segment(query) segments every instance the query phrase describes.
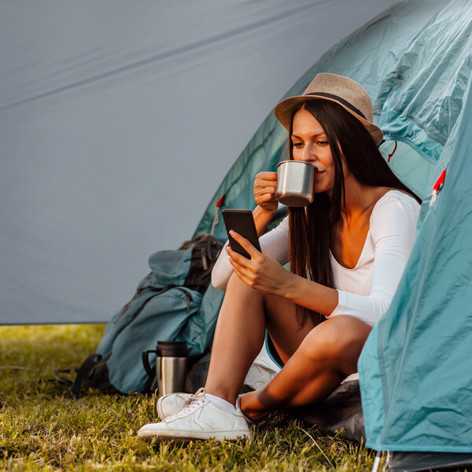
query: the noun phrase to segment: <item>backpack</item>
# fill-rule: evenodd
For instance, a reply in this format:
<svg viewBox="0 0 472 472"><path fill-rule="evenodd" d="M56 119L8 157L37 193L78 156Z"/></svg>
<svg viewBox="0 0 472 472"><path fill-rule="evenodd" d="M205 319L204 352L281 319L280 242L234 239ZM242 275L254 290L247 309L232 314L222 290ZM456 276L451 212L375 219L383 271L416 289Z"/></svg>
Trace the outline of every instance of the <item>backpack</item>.
<svg viewBox="0 0 472 472"><path fill-rule="evenodd" d="M178 250L159 251L149 256L149 264L151 271L138 285L136 292L132 298L109 322L95 353L88 357L77 371L77 376L70 389L74 396L79 397L81 387L98 389L105 393L147 393L153 390L155 380L148 375L142 361L142 351L155 349L157 341L170 340L187 341L189 349L189 358L196 358L204 353L210 343L217 317L207 313L209 308L214 311L218 310L223 297L218 294L201 310L202 299L210 283L211 271L223 245L219 240L208 234L200 234L191 240L184 242ZM155 359L150 359L150 368L155 369ZM208 318L212 323L205 323Z"/></svg>

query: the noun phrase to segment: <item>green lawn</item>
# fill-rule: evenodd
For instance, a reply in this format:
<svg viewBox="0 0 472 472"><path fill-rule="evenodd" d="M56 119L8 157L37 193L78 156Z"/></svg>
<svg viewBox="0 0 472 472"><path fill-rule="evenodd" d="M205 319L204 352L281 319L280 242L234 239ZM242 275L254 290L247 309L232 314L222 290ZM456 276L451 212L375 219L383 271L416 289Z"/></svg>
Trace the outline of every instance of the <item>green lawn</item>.
<svg viewBox="0 0 472 472"><path fill-rule="evenodd" d="M136 432L141 426L155 418L155 397L139 395L126 396L106 395L90 391L77 400L70 398L67 387L53 381L55 369L79 366L82 360L94 351L100 340L104 329L103 325L61 325L53 326L0 327L0 469L11 471L63 470L94 471L100 470L119 471L142 471L146 470L173 471L224 471L229 470L262 471L370 471L374 460L374 453L354 443L322 435L317 430L280 414L263 427L254 428L254 436L251 440L232 443L204 442L177 443L171 442L147 442L137 439Z"/></svg>

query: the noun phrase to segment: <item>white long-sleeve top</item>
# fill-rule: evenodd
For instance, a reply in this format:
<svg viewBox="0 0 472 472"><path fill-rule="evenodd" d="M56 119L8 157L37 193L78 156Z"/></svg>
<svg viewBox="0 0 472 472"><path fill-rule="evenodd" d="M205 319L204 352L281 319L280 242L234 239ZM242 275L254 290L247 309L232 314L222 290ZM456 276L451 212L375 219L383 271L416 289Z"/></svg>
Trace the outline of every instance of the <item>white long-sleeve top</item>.
<svg viewBox="0 0 472 472"><path fill-rule="evenodd" d="M330 252L335 286L339 294L338 305L329 316L346 315L354 316L373 326L386 311L390 304L404 270L414 242L420 206L414 198L398 190L391 190L378 200L370 216L370 226L364 246L356 266L352 269L342 266ZM285 218L277 227L260 238L261 250L269 254L282 264L288 263L288 218ZM224 290L233 270L225 250L223 250L212 271L212 286Z"/></svg>

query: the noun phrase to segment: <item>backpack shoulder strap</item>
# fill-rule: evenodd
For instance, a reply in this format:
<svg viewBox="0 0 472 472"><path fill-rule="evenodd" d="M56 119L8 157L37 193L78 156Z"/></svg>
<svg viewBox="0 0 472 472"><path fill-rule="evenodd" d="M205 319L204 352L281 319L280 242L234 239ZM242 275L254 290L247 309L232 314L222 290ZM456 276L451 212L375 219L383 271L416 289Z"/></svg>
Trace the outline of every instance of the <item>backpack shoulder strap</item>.
<svg viewBox="0 0 472 472"><path fill-rule="evenodd" d="M98 354L99 353L95 353L86 358L86 359L82 364L77 373L77 375L71 387L70 386L70 391L75 398L77 398L80 396L80 392L81 386L84 380L90 373L94 366L102 359L102 355Z"/></svg>

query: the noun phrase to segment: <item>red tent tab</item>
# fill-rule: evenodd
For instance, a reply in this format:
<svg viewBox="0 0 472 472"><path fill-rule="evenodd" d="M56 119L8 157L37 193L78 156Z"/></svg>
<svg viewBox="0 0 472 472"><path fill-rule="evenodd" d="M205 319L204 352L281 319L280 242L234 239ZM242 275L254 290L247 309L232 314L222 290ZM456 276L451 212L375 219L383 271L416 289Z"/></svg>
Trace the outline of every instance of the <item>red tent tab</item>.
<svg viewBox="0 0 472 472"><path fill-rule="evenodd" d="M446 173L446 169L445 168L436 182L433 188L434 192L439 192L442 188L444 184L445 180Z"/></svg>
<svg viewBox="0 0 472 472"><path fill-rule="evenodd" d="M438 193L442 188L445 182L446 170L444 169L435 184L433 188L432 197L430 202L430 206L431 206L435 203L437 196Z"/></svg>
<svg viewBox="0 0 472 472"><path fill-rule="evenodd" d="M219 199L216 204L216 207L219 208L221 207L224 201L226 195L224 193Z"/></svg>

